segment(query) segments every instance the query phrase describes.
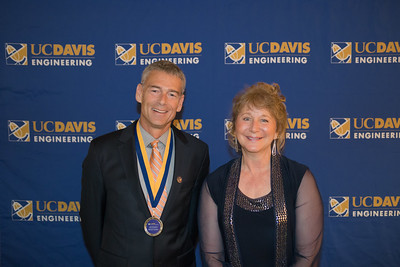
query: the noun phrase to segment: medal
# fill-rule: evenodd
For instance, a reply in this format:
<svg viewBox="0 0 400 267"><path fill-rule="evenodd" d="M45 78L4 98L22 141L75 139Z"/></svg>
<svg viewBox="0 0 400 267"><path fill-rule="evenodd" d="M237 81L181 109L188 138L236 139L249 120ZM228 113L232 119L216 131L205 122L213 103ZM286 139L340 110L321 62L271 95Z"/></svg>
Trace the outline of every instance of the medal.
<svg viewBox="0 0 400 267"><path fill-rule="evenodd" d="M173 152L173 142L172 131L169 129L167 145L165 150L169 152L164 154L163 162L157 182L153 178L153 174L151 170L149 160L147 159L147 155L138 123L136 129L137 134L135 140L136 149L139 166L143 176L147 191L147 197L146 197L148 206L151 216L144 222L144 230L146 234L152 237L160 235L163 229L163 224L159 217L161 217L162 209L161 210L157 208L159 204L163 208L159 203L162 195L164 196L163 204L167 198L165 189L168 173ZM155 212L157 209L158 213Z"/></svg>
<svg viewBox="0 0 400 267"><path fill-rule="evenodd" d="M144 225L144 229L147 235L154 237L159 235L162 232L163 228L163 224L161 220L156 217L152 216L145 221Z"/></svg>

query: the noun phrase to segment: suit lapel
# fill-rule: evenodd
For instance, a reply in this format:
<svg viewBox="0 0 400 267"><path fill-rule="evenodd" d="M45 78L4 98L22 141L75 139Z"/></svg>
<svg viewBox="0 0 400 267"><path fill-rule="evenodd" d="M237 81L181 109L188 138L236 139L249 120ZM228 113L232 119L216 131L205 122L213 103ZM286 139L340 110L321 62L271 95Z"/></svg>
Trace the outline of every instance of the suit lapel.
<svg viewBox="0 0 400 267"><path fill-rule="evenodd" d="M135 146L136 127L137 121L133 123L125 129L123 131L120 138L121 144L119 148L121 160L123 165L126 176L128 180L128 183L132 188L127 189L133 193L133 197L137 200L138 206L143 215L150 218L150 213L148 209L146 201L140 184L139 177Z"/></svg>

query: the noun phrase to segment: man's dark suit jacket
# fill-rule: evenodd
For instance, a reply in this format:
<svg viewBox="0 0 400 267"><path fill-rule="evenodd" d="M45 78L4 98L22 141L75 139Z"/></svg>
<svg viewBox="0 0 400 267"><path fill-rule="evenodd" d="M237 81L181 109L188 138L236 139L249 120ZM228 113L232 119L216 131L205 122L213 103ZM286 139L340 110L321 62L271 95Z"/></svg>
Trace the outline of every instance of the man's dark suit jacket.
<svg viewBox="0 0 400 267"><path fill-rule="evenodd" d="M86 246L92 259L96 266L195 266L195 249L197 241L197 209L198 197L202 183L209 170L209 159L208 146L203 142L173 127L173 131L175 138L175 162L173 180L167 202L161 217L164 227L162 233L156 237L149 237L144 230L144 223L151 215L148 209L139 180L135 146L136 122L126 128L94 139L91 143L88 154L83 163L81 206L80 212L83 235Z"/></svg>

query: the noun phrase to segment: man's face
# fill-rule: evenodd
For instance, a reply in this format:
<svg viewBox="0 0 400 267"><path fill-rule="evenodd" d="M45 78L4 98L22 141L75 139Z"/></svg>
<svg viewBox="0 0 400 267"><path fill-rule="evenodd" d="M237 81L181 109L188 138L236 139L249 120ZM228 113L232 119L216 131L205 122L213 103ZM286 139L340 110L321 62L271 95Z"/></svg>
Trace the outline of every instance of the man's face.
<svg viewBox="0 0 400 267"><path fill-rule="evenodd" d="M145 82L137 86L136 95L136 99L141 105L141 113L140 120L142 127L156 138L163 134L169 128L172 121L175 117L177 112L181 111L184 99L184 95L182 93L182 81L177 77L161 71L155 70L149 73Z"/></svg>

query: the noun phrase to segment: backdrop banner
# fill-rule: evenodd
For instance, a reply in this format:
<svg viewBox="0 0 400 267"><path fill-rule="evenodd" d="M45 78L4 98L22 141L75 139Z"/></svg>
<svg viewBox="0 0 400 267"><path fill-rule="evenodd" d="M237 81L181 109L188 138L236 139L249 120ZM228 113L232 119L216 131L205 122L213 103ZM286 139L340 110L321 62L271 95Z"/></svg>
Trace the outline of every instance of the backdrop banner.
<svg viewBox="0 0 400 267"><path fill-rule="evenodd" d="M3 47L0 65L0 266L92 266L91 261L83 242L80 224L81 165L92 139L109 132L124 128L140 116L134 94L143 69L152 62L164 59L177 63L187 75L187 92L183 109L174 122L175 126L208 143L210 149L211 171L238 155L228 147L227 137L233 97L244 88L257 82L278 83L287 99L288 116L285 155L308 166L316 178L324 204L324 238L320 266L398 266L400 259L400 179L399 175L400 141L400 1L347 0L327 1L312 0L246 1L103 1L21 1L2 1L3 10L0 20L0 43Z"/></svg>

